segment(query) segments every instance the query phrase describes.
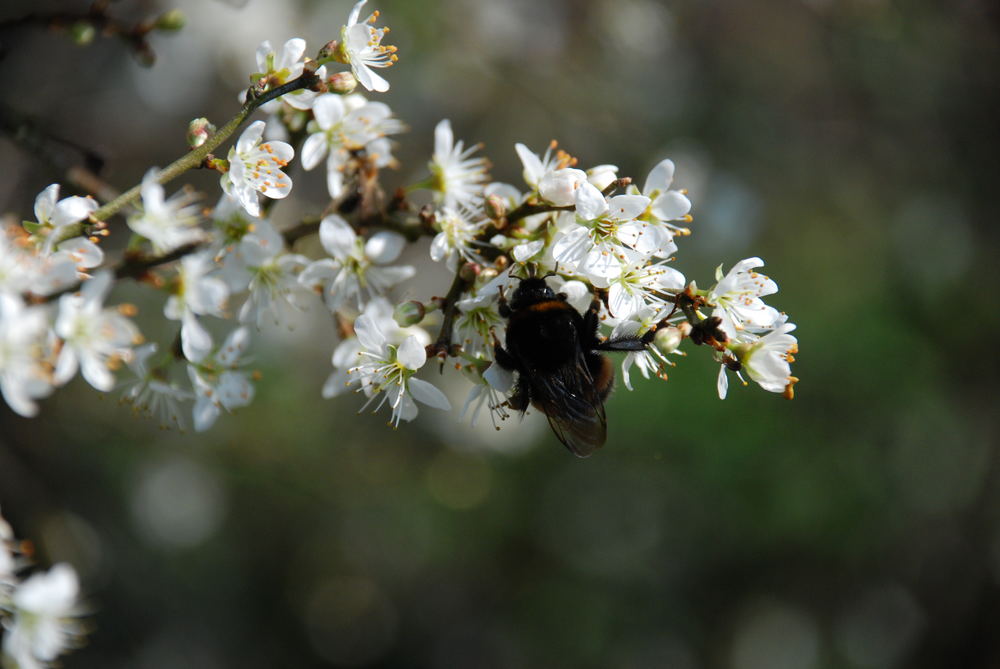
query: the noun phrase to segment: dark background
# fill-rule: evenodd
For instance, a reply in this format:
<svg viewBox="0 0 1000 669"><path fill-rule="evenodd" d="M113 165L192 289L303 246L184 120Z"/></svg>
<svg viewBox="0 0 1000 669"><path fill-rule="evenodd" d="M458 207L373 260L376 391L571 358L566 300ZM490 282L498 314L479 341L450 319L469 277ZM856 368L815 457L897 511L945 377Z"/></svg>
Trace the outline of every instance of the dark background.
<svg viewBox="0 0 1000 669"><path fill-rule="evenodd" d="M641 181L659 158L672 157L694 203L693 236L680 241L677 268L708 286L716 265L759 254L782 291L768 300L797 322L796 400L736 386L723 403L715 395L715 365L696 349L663 381L639 381L635 393L621 388L609 401L610 442L589 461L572 459L538 420L475 431L429 409L396 432L384 426L388 414L356 416L358 397L319 398L335 337L320 308L296 333L270 332L257 344L255 365L263 374L254 403L205 434L163 432L77 380L44 402L40 417L26 421L0 406L0 505L20 536L36 541L39 562L71 561L82 574L95 629L86 648L67 658L66 667L173 668L332 666L784 668L1000 667L1000 520L996 422L997 238L998 16L993 3L867 0L614 2L610 0L387 1L376 3L401 53L384 100L412 127L397 147L404 168L385 177L390 188L422 178L436 120L448 116L461 139L485 142L497 179L515 182L521 171L514 142L540 150L554 137L586 166L610 162ZM178 35L152 37L157 65L143 69L118 40L99 40L84 49L36 27L2 32L2 112L51 136L73 139L105 159L101 176L122 190L182 153L185 125L196 115L222 122L234 112L259 40L305 36L311 52L339 33L349 2L250 2L242 11L221 2L187 0L188 27ZM6 133L0 140L0 211L27 218L36 192L63 177L72 149L47 155ZM296 193L274 213L283 226L323 207L323 175L294 173ZM139 303L151 339L171 337L159 316L163 298L128 285L116 297ZM420 246L412 256L422 269L415 298L445 293L448 279ZM7 1L0 18L87 4ZM157 11L156 3L121 1L113 12L136 19ZM216 197L215 178L195 173L189 181ZM461 404L462 381L439 380Z"/></svg>

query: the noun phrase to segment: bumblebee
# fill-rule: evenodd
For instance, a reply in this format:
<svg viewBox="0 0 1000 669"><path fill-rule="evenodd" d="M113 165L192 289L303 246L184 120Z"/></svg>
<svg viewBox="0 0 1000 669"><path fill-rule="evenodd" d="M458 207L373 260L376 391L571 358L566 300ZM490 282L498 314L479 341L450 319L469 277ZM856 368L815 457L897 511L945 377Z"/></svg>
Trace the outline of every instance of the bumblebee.
<svg viewBox="0 0 1000 669"><path fill-rule="evenodd" d="M577 457L587 457L605 443L607 431L604 403L613 389L614 373L611 361L601 351L642 351L652 336L652 332L641 338L604 339L598 335L600 301L595 298L583 316L567 302L567 295L553 292L542 277L521 279L509 302L501 294L499 314L507 319L506 348L495 343L495 361L505 369L517 372L516 386L507 403L513 410L524 412L530 404L545 414L556 437Z"/></svg>

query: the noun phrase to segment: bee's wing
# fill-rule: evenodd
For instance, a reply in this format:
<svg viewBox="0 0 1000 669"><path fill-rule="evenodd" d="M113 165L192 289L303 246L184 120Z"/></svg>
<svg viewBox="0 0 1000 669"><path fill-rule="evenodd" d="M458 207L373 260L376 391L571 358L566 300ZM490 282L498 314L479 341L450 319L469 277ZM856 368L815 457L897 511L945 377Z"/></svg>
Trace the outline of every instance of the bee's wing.
<svg viewBox="0 0 1000 669"><path fill-rule="evenodd" d="M606 439L606 418L602 400L581 355L578 360L562 367L550 374L536 375L530 380L532 402L545 413L555 434L566 447L578 457L587 457L604 444Z"/></svg>

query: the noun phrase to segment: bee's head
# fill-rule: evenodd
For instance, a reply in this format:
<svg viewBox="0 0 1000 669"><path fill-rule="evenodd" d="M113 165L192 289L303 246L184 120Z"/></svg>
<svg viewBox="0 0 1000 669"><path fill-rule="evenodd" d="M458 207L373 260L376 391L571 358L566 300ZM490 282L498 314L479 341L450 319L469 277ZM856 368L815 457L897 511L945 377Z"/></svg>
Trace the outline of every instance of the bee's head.
<svg viewBox="0 0 1000 669"><path fill-rule="evenodd" d="M543 278L529 278L521 280L511 299L511 309L518 310L540 302L558 299L556 293L548 286Z"/></svg>

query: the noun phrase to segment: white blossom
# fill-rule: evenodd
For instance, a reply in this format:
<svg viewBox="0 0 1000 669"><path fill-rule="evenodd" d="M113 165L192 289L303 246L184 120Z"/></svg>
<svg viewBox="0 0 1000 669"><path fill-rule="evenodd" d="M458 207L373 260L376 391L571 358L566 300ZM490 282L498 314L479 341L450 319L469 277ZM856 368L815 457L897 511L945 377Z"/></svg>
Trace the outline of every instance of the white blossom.
<svg viewBox="0 0 1000 669"><path fill-rule="evenodd" d="M301 157L304 169L309 170L314 168L326 157L328 192L333 199L342 196L344 178L343 171L350 158L350 152L364 149L379 154L379 166L390 165L392 158L387 142L380 142L388 135L400 132L404 125L393 116L389 107L383 103L366 101L363 96L357 94L345 96L333 94L325 94L318 97L313 106L314 120L308 126L310 133L303 144Z"/></svg>
<svg viewBox="0 0 1000 669"><path fill-rule="evenodd" d="M135 378L125 383L123 387L122 401L131 404L135 410L147 416L157 419L160 427L164 429L171 427L182 430L186 427L180 406L182 402L190 401L194 397L192 393L167 380L163 367L149 367L149 359L157 352L157 344L148 343L136 348L132 359L128 365Z"/></svg>
<svg viewBox="0 0 1000 669"><path fill-rule="evenodd" d="M59 200L60 185L52 184L42 191L36 198L34 206L34 212L37 223L46 231L45 246L45 253L50 252L66 227L80 222L88 218L98 207L97 202L89 197L72 196Z"/></svg>
<svg viewBox="0 0 1000 669"><path fill-rule="evenodd" d="M439 202L449 208L480 206L483 198L483 189L488 179L488 163L484 157L473 158L472 154L478 150L479 145L473 145L466 148L461 140L455 141L450 121L446 119L439 122L435 128L435 148L429 165L433 182L432 187Z"/></svg>
<svg viewBox="0 0 1000 669"><path fill-rule="evenodd" d="M356 377L361 390L369 398L362 411L381 396L374 412L387 402L392 409L391 424L398 427L400 420L412 421L418 412L415 400L437 409L450 410L450 403L443 393L430 383L414 377L415 372L425 364L427 357L424 346L414 334L406 338L398 347L390 344L374 319L363 313L355 322L354 329L362 348L358 354L359 364L349 369L348 373Z"/></svg>
<svg viewBox="0 0 1000 669"><path fill-rule="evenodd" d="M24 416L33 416L38 412L35 400L51 393L53 381L46 362L51 348L48 335L48 318L43 307L26 307L21 296L0 292L0 391L8 405L16 412Z"/></svg>
<svg viewBox="0 0 1000 669"><path fill-rule="evenodd" d="M79 368L86 380L96 389L107 392L114 387L114 378L111 371L132 358L132 347L141 341L138 329L127 317L115 309L103 307L103 301L111 287L112 277L108 270L85 282L80 293L64 295L59 299L59 312L54 325L54 332L63 342L56 364L54 375L55 383L61 385L74 376Z"/></svg>
<svg viewBox="0 0 1000 669"><path fill-rule="evenodd" d="M76 617L80 614L77 599L79 592L79 581L73 568L66 564L57 564L47 572L34 574L16 587L12 596L13 614L3 644L3 651L22 669L46 666L67 650L77 645L82 628Z"/></svg>
<svg viewBox="0 0 1000 669"><path fill-rule="evenodd" d="M304 309L306 292L299 282L299 274L309 262L307 258L299 254L284 253L284 239L270 224L262 222L240 241L240 251L244 265L250 277L248 286L249 295L239 311L239 321L245 323L254 323L259 330L265 318L277 324L283 321L290 325L289 309Z"/></svg>
<svg viewBox="0 0 1000 669"><path fill-rule="evenodd" d="M753 257L740 261L723 277L721 271L721 266L717 269L716 276L718 283L709 291L708 302L716 307L712 315L722 319L722 329L731 338L735 338L741 331L760 332L773 328L780 320L781 314L778 310L765 304L760 297L776 293L778 288L776 283L768 277L754 270L765 265L760 258Z"/></svg>
<svg viewBox="0 0 1000 669"><path fill-rule="evenodd" d="M228 411L248 405L253 399L254 389L248 374L240 369L244 362L242 358L250 343L249 331L244 327L239 327L229 334L222 346L211 355L207 355L195 364L188 364L188 371L195 395L195 403L193 410L194 430L201 432L211 427L224 410Z"/></svg>
<svg viewBox="0 0 1000 669"><path fill-rule="evenodd" d="M689 220L688 214L691 208L691 202L683 192L669 189L673 180L675 165L670 159L664 159L651 170L640 193L651 199L648 211L651 219L664 222Z"/></svg>
<svg viewBox="0 0 1000 669"><path fill-rule="evenodd" d="M575 192L575 217L563 216L553 246L553 257L555 261L590 279L598 287L609 286L609 281L620 274L623 264L629 261L623 249L629 248L639 253L648 255L648 251L643 242L643 234L648 224L636 220L649 203L649 199L639 195L619 195L606 199L597 188L588 182L582 182Z"/></svg>
<svg viewBox="0 0 1000 669"><path fill-rule="evenodd" d="M260 216L259 193L274 199L280 199L289 195L292 185L291 180L282 170L294 156L294 150L289 144L279 141L262 142L265 121L256 121L246 128L228 155L229 169L221 178L221 185L226 194L236 199L250 215L256 217Z"/></svg>
<svg viewBox="0 0 1000 669"><path fill-rule="evenodd" d="M396 47L380 44L385 35L389 32L389 28L375 28L374 24L380 14L376 10L367 19L359 22L360 13L367 0L361 0L355 4L341 33L341 56L343 61L349 63L357 80L369 91L386 92L389 88L389 83L371 68L388 68L396 62Z"/></svg>
<svg viewBox="0 0 1000 669"><path fill-rule="evenodd" d="M185 245L199 242L205 240L205 234L199 227L200 218L198 207L193 204L196 198L190 191L180 191L167 200L163 186L158 183L159 169L151 168L144 177L141 186L142 210L126 220L133 231L149 240L155 253L164 254Z"/></svg>
<svg viewBox="0 0 1000 669"><path fill-rule="evenodd" d="M386 338L387 344L398 345L411 336L415 337L420 345L425 346L430 343L430 335L418 326L400 327L393 317L394 307L388 300L382 297L376 297L366 304L363 313L373 321ZM337 345L332 356L333 371L323 386L322 393L323 398L330 398L340 394L358 381L357 375L352 377L347 371L357 363L359 353L364 350L358 338L352 336L344 339Z"/></svg>
<svg viewBox="0 0 1000 669"><path fill-rule="evenodd" d="M470 390L460 415L460 419L464 419L466 415L470 415L470 425L475 426L483 406L488 407L492 424L495 428L499 429L499 422L509 417L505 404L506 396L513 387L515 380L513 373L494 362L480 375L476 371L472 378L473 386Z"/></svg>
<svg viewBox="0 0 1000 669"><path fill-rule="evenodd" d="M359 236L345 220L335 213L323 219L320 225L320 241L324 248L332 257L312 262L299 274L299 280L302 285L321 292L330 311L337 311L351 300L360 311L367 301L378 295L383 295L393 286L412 277L416 270L411 266L388 266L399 257L405 244L405 238L393 231L381 231L374 234L367 240Z"/></svg>
<svg viewBox="0 0 1000 669"><path fill-rule="evenodd" d="M470 211L463 208L445 207L436 213L434 227L439 231L432 241L430 248L431 259L437 262L445 260L449 269L455 269L458 261L475 261L479 259L473 248L479 243L475 240L487 222L486 218L478 217Z"/></svg>
<svg viewBox="0 0 1000 669"><path fill-rule="evenodd" d="M792 386L798 380L791 375L790 363L797 350L797 339L788 333L794 330L796 326L790 323L783 323L774 330L746 345L737 347L739 360L747 374L766 391L770 392L790 394Z"/></svg>
<svg viewBox="0 0 1000 669"><path fill-rule="evenodd" d="M626 318L637 312L647 305L664 305L670 297L683 289L685 285L685 277L678 271L661 263L650 263L642 256L630 250L625 250L620 272L610 280L608 291L608 305L610 313L615 319Z"/></svg>
<svg viewBox="0 0 1000 669"><path fill-rule="evenodd" d="M183 257L178 270L177 285L174 294L169 297L164 308L164 315L171 320L180 320L182 324L181 331L182 352L189 361L198 362L211 348L211 336L196 317L202 315L224 317L226 304L229 296L229 289L225 282L217 276L208 276L218 268L213 254L209 249Z"/></svg>
<svg viewBox="0 0 1000 669"><path fill-rule="evenodd" d="M255 54L258 71L253 75L259 79L267 79L271 87L275 88L300 77L303 73L306 42L300 38L291 38L285 42L280 53L276 52L267 39L260 44ZM307 89L300 89L277 98L294 108L302 110L311 109L317 93ZM269 111L274 111L279 101L273 100L262 106ZM317 70L316 75L322 80L326 75L325 65Z"/></svg>

